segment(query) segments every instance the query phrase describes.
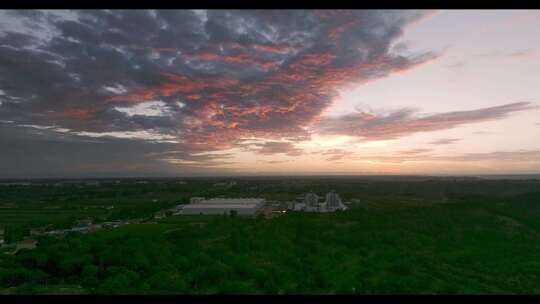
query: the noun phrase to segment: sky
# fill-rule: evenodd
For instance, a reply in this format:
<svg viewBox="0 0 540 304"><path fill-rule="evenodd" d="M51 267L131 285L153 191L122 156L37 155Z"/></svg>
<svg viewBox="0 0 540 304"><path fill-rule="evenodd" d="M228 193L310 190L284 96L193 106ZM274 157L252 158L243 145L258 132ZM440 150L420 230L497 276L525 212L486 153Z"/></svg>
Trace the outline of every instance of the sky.
<svg viewBox="0 0 540 304"><path fill-rule="evenodd" d="M447 175L540 173L540 10L453 10L449 11L301 10L256 11L244 10L112 10L106 11L12 10L0 11L0 178L247 175L331 175L398 174Z"/></svg>

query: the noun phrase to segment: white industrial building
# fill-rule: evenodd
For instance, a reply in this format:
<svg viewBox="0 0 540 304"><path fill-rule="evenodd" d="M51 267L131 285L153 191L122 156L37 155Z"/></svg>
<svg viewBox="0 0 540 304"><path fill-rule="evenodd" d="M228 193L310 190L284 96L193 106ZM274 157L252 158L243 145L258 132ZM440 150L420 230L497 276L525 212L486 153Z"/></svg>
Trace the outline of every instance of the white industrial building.
<svg viewBox="0 0 540 304"><path fill-rule="evenodd" d="M310 192L306 194L302 203L298 203L294 204L293 210L297 211L318 212L333 212L339 210L344 210L348 209L342 202L339 196L335 191L331 191L326 194L324 202L320 202L316 193Z"/></svg>
<svg viewBox="0 0 540 304"><path fill-rule="evenodd" d="M339 196L334 190L326 194L325 206L327 211L331 212L337 210L344 210L348 209L342 202Z"/></svg>
<svg viewBox="0 0 540 304"><path fill-rule="evenodd" d="M305 209L307 211L318 211L319 209L319 196L316 194L312 192L310 192L306 194L304 199Z"/></svg>
<svg viewBox="0 0 540 304"><path fill-rule="evenodd" d="M203 197L193 197L191 198L190 199L190 204L194 204L199 203L204 200L206 199Z"/></svg>
<svg viewBox="0 0 540 304"><path fill-rule="evenodd" d="M265 199L259 198L215 198L211 199L197 198L194 200L192 197L191 203L187 205L182 209L181 214L191 215L198 214L215 214L213 215L230 214L235 213L239 215L253 215L265 205Z"/></svg>

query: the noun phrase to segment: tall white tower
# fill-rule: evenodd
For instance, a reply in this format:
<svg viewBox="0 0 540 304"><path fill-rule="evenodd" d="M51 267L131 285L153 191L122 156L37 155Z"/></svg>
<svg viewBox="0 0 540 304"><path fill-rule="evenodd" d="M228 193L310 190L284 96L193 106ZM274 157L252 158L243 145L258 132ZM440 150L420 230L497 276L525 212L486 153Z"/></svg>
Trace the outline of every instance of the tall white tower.
<svg viewBox="0 0 540 304"><path fill-rule="evenodd" d="M335 191L332 191L326 194L326 205L328 209L336 209L341 208L342 204L341 200L339 196Z"/></svg>
<svg viewBox="0 0 540 304"><path fill-rule="evenodd" d="M304 201L307 207L318 207L319 198L315 193L311 192L310 192L306 194Z"/></svg>

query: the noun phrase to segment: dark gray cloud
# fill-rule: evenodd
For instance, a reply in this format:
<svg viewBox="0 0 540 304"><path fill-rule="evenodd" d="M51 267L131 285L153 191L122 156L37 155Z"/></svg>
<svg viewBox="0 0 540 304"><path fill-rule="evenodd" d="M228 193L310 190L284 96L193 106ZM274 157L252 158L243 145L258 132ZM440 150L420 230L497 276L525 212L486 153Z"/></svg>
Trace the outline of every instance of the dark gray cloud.
<svg viewBox="0 0 540 304"><path fill-rule="evenodd" d="M178 144L164 143L149 143L144 141L114 138L107 138L91 139L69 135L63 137L43 130L28 131L20 127L7 127L0 127L0 138L2 138L2 149L0 149L0 165L3 177L19 178L34 177L89 177L96 176L100 177L119 176L179 176L203 174L224 174L235 172L227 167L214 168L226 163L220 163L227 155L211 156L184 154L161 154L164 150L187 149ZM177 160L188 160L183 162Z"/></svg>
<svg viewBox="0 0 540 304"><path fill-rule="evenodd" d="M28 153L36 157L31 170L20 167L21 172L34 174L62 169L57 159L44 151L56 144L57 154L74 153L73 163L107 163L117 155L127 154L133 157L117 161L141 168L147 165L158 171L170 169L161 167L163 161L145 156L147 152L160 152L183 149L180 157L187 163L196 164L190 155L241 146L242 139L255 137L276 141L284 139L294 141L310 138L305 128L317 120L322 111L329 106L338 89L351 84L359 84L412 68L438 56L430 52L410 55L400 54L390 46L400 37L405 26L430 12L402 11L322 11L297 10L277 11L107 10L103 11L86 10L82 11L17 11L1 12L0 36L0 120L13 122L0 124L3 130L0 144L7 145L6 133L10 132L26 139L27 147L20 143L2 151L5 164ZM155 111L135 107L148 102L166 104L166 115L155 115ZM198 164L214 165L213 159L200 159ZM106 143L77 142L82 138L92 141L98 139ZM146 148L127 151L129 144ZM93 153L79 152L82 146ZM299 151L291 150L288 155L298 155ZM34 145L32 153L23 149ZM14 127L28 124L39 127ZM56 139L44 142L43 137ZM13 171L2 171L9 176ZM270 147L258 147L264 151Z"/></svg>
<svg viewBox="0 0 540 304"><path fill-rule="evenodd" d="M256 143L247 145L247 149L256 153L264 155L281 154L285 154L289 156L299 156L303 154L303 150L298 148L291 142L286 142L268 141L261 143Z"/></svg>

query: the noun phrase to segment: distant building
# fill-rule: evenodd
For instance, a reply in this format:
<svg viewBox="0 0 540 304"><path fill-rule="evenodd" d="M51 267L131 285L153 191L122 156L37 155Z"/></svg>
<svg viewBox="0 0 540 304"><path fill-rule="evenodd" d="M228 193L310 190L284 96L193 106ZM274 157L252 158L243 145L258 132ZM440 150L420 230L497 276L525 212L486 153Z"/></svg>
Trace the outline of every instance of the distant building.
<svg viewBox="0 0 540 304"><path fill-rule="evenodd" d="M203 197L193 197L191 198L190 199L190 204L195 204L199 203L204 200L206 199Z"/></svg>
<svg viewBox="0 0 540 304"><path fill-rule="evenodd" d="M182 210L180 214L216 214L214 215L223 214L231 214L235 213L239 215L253 215L263 207L265 203L265 200L261 198L215 198L211 199L195 200L197 202L186 205Z"/></svg>
<svg viewBox="0 0 540 304"><path fill-rule="evenodd" d="M120 226L121 224L121 222L119 221L113 221L109 222L106 222L102 223L102 227L105 228L116 228Z"/></svg>
<svg viewBox="0 0 540 304"><path fill-rule="evenodd" d="M214 186L224 186L231 187L237 184L237 182L235 181L231 181L229 182L219 182L214 184Z"/></svg>
<svg viewBox="0 0 540 304"><path fill-rule="evenodd" d="M54 236L62 236L70 230L65 229L63 230L57 230L47 231L43 233L43 235Z"/></svg>
<svg viewBox="0 0 540 304"><path fill-rule="evenodd" d="M306 194L304 200L305 208L302 210L309 212L318 212L320 207L319 204L319 196L316 194L312 192L310 192Z"/></svg>
<svg viewBox="0 0 540 304"><path fill-rule="evenodd" d="M346 210L347 208L342 202L339 196L334 190L326 194L324 202L319 202L319 198L316 193L310 192L305 195L302 203L295 203L292 209L296 211L317 212L333 212L339 210Z"/></svg>
<svg viewBox="0 0 540 304"><path fill-rule="evenodd" d="M335 191L332 191L326 194L326 203L328 208L337 208L340 206L341 202L341 200L339 196Z"/></svg>
<svg viewBox="0 0 540 304"><path fill-rule="evenodd" d="M287 209L290 210L294 209L294 205L295 205L293 201L289 201L288 203L287 201Z"/></svg>
<svg viewBox="0 0 540 304"><path fill-rule="evenodd" d="M304 202L305 203L307 207L318 207L319 202L319 198L316 193L310 192L305 195Z"/></svg>
<svg viewBox="0 0 540 304"><path fill-rule="evenodd" d="M332 192L327 193L325 202L326 206L325 207L328 212L332 212L338 210L344 210L348 209L343 203L340 198L338 194L334 191L330 191Z"/></svg>
<svg viewBox="0 0 540 304"><path fill-rule="evenodd" d="M31 249L29 250L36 248L38 242L36 241L38 240L30 239L24 239L24 240L17 242L14 251L7 253L10 254L18 254L16 253L23 249Z"/></svg>
<svg viewBox="0 0 540 304"><path fill-rule="evenodd" d="M173 215L177 215L182 214L182 211L185 205L178 205L174 207L169 210L171 211Z"/></svg>
<svg viewBox="0 0 540 304"><path fill-rule="evenodd" d="M338 194L334 191L332 191L328 193L327 192L325 201L326 205L326 209L331 212L333 211L340 210L344 210L348 209L343 203L340 198Z"/></svg>
<svg viewBox="0 0 540 304"><path fill-rule="evenodd" d="M83 227L74 227L68 230L68 232L74 232L87 233L89 230L90 229L89 226L85 226Z"/></svg>
<svg viewBox="0 0 540 304"><path fill-rule="evenodd" d="M46 232L52 230L52 226L50 225L49 225L42 227L34 228L30 230L30 235L33 236L37 236L46 234Z"/></svg>
<svg viewBox="0 0 540 304"><path fill-rule="evenodd" d="M162 219L166 217L166 212L164 211L160 211L158 212L154 215L154 219Z"/></svg>
<svg viewBox="0 0 540 304"><path fill-rule="evenodd" d="M77 227L85 227L90 226L93 222L93 220L91 219L84 219L77 221L76 226Z"/></svg>
<svg viewBox="0 0 540 304"><path fill-rule="evenodd" d="M295 205L294 203L293 210L296 211L301 211L305 209L306 205L303 203L296 203Z"/></svg>

